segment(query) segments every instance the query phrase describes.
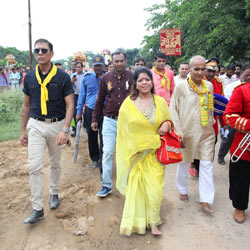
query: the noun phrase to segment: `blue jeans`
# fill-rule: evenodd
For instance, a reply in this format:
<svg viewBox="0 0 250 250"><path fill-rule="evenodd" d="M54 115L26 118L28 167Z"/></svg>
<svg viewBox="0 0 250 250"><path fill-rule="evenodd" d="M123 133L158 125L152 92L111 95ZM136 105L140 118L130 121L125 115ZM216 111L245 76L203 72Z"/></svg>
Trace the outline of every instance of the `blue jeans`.
<svg viewBox="0 0 250 250"><path fill-rule="evenodd" d="M112 188L112 158L114 151L114 147L116 142L117 128L117 120L104 116L103 126L102 130L103 142L103 160L102 158L103 171L102 178L103 176L102 185L109 188Z"/></svg>

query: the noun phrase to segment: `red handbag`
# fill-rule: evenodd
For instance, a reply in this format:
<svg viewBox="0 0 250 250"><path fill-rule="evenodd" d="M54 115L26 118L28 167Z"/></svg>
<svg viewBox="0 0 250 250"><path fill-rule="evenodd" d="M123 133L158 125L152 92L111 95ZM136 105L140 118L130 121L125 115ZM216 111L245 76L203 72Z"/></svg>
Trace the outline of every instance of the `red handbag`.
<svg viewBox="0 0 250 250"><path fill-rule="evenodd" d="M159 149L157 151L157 157L159 161L163 164L170 164L177 163L183 160L183 157L180 149L181 147L179 137L177 134L175 134L173 127L173 123L170 121L172 125L172 129L170 132L166 132L166 134L160 137L161 141L161 145Z"/></svg>

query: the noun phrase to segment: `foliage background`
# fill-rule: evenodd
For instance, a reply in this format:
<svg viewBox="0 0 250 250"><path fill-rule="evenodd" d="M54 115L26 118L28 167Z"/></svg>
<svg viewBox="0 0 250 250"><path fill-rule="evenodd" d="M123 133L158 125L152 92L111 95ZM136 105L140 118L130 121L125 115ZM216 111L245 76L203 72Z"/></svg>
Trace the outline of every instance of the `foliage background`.
<svg viewBox="0 0 250 250"><path fill-rule="evenodd" d="M146 24L148 34L145 35L142 44L142 48L135 48L131 49L119 48L127 54L128 65L132 66L134 61L137 57L141 57L148 61L153 61L153 56L159 49L159 33L161 28L180 28L182 31L182 56L178 58L178 62L187 61L194 55L200 54L206 58L217 57L221 64L250 61L250 0L181 0L165 0L164 4L155 4L150 8L144 9L151 14ZM5 66L6 63L4 58L7 54L11 54L15 55L19 65L29 65L29 55L28 51L20 51L15 48L4 48L0 45L0 66ZM62 63L65 69L70 69L70 64L72 60L71 55L68 58L55 61ZM96 52L83 50L87 57L87 63L91 66L92 57ZM177 66L176 59L174 56L168 57L168 63L173 66ZM35 65L35 60L33 57L33 62Z"/></svg>
<svg viewBox="0 0 250 250"><path fill-rule="evenodd" d="M5 48L1 46L0 47L0 67L2 67L6 66L6 61L4 58L9 54L11 54L15 56L16 57L16 61L18 66L25 66L25 65L29 67L29 51L21 51L17 49L14 47L9 47ZM35 64L35 59L33 54L33 67Z"/></svg>
<svg viewBox="0 0 250 250"><path fill-rule="evenodd" d="M144 51L151 51L151 57L159 48L159 35L160 29L173 28L180 28L182 31L182 55L178 60L179 62L188 60L193 56L199 54L206 58L217 57L222 64L229 63L250 61L250 1L248 0L197 0L165 0L164 4L157 4L145 10L151 13L151 18L146 22L147 30L154 33L151 35L145 35L143 43L144 45L142 55ZM175 66L175 57L169 57L169 63Z"/></svg>
<svg viewBox="0 0 250 250"><path fill-rule="evenodd" d="M6 91L2 93L0 93L0 141L3 141L17 138L20 136L21 118L21 108L23 101L23 94L21 88L20 90L10 91Z"/></svg>

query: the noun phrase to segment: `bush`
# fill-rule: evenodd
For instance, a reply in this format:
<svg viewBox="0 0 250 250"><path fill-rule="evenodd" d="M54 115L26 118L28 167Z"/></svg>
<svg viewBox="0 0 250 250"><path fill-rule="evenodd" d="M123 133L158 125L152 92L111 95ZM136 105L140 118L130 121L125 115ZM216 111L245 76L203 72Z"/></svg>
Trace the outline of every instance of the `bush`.
<svg viewBox="0 0 250 250"><path fill-rule="evenodd" d="M11 90L0 93L0 121L3 122L8 122L15 121L19 118L20 118L21 109L23 101L23 94L21 90L15 91L9 91Z"/></svg>
<svg viewBox="0 0 250 250"><path fill-rule="evenodd" d="M2 93L0 93L0 142L3 141L14 139L18 138L20 135L21 113L21 109L23 101L23 94L21 90L13 91L9 90Z"/></svg>

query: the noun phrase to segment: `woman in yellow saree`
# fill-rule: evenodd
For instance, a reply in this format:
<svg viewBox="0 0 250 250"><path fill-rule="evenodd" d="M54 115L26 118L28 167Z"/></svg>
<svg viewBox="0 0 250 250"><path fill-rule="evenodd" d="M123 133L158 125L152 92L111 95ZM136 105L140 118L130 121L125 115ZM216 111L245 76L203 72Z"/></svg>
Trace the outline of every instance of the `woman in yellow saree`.
<svg viewBox="0 0 250 250"><path fill-rule="evenodd" d="M120 229L121 234L129 235L133 233L145 234L147 227L155 235L161 235L162 233L157 226L161 224L160 213L160 209L163 198L164 180L164 166L157 160L156 151L161 146L160 135L164 134L171 129L171 123L167 120L171 120L167 103L163 98L153 94L153 84L151 71L143 67L137 69L134 74L135 81L132 95L126 98L121 107L119 113L117 129L116 154L117 174L117 180L116 185L120 193L125 196L125 202Z"/></svg>

